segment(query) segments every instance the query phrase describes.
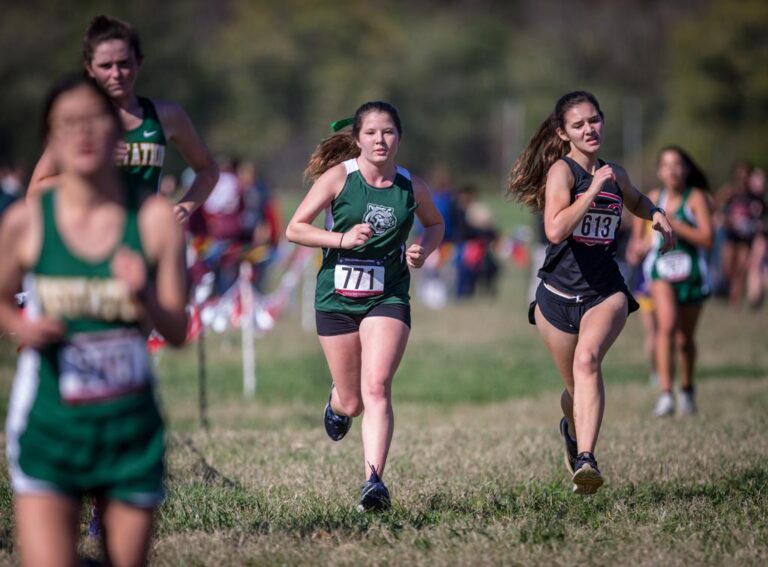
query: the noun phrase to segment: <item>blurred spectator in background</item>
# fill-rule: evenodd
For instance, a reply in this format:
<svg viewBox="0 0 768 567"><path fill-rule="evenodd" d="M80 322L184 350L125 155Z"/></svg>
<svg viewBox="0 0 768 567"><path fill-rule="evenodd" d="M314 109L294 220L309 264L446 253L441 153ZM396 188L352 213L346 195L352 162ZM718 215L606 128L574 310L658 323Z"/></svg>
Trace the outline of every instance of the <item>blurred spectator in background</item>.
<svg viewBox="0 0 768 567"><path fill-rule="evenodd" d="M487 204L476 201L469 205L466 216L469 238L465 243L465 259L473 258L472 264L465 267L468 272L468 281L470 294L481 293L492 297L496 296L497 288L496 283L500 268L495 255L495 249L498 238L498 231L494 221L491 209Z"/></svg>
<svg viewBox="0 0 768 567"><path fill-rule="evenodd" d="M436 207L443 217L445 224L445 233L443 241L445 243L451 242L453 238L453 224L455 201L455 191L450 170L446 164L439 164L434 167L430 176L430 183L432 190L433 201Z"/></svg>
<svg viewBox="0 0 768 567"><path fill-rule="evenodd" d="M479 260L476 247L470 246L468 250L465 243L473 237L473 229L469 226L467 218L467 211L475 200L476 192L473 186L464 186L458 191L452 213L452 232L455 249L456 283L456 297L460 299L470 297L474 290L474 277L473 272Z"/></svg>
<svg viewBox="0 0 768 567"><path fill-rule="evenodd" d="M243 209L241 192L236 171L237 165L236 161L228 157L219 158L220 176L210 195L203 205L202 212L206 235L214 241L209 244L206 254L214 270L215 276L214 290L218 294L222 294L236 281L240 264L227 253L232 250L232 244L238 242L241 236L240 218Z"/></svg>
<svg viewBox="0 0 768 567"><path fill-rule="evenodd" d="M766 203L766 174L762 168L756 168L751 172L748 182L748 186L751 198L751 206L754 210L755 217L759 214L758 229L751 248L747 270L747 301L752 308L757 308L762 304L766 282L766 250L768 246L768 207Z"/></svg>
<svg viewBox="0 0 768 567"><path fill-rule="evenodd" d="M23 189L21 169L11 164L0 164L0 218L10 204L22 195Z"/></svg>
<svg viewBox="0 0 768 567"><path fill-rule="evenodd" d="M738 308L742 303L752 247L762 229L762 220L765 213L765 203L760 196L750 191L749 182L752 167L748 162L741 160L734 165L732 180L719 191L715 198L724 237L720 253L720 267L722 278L721 283L726 285L730 305Z"/></svg>
<svg viewBox="0 0 768 567"><path fill-rule="evenodd" d="M281 211L279 205L269 192L267 185L259 174L256 164L251 161L244 161L237 169L238 181L242 197L242 212L240 218L240 238L243 243L253 247L249 258L254 265L253 278L253 284L258 293L264 293L265 289L267 268L274 260L283 230Z"/></svg>

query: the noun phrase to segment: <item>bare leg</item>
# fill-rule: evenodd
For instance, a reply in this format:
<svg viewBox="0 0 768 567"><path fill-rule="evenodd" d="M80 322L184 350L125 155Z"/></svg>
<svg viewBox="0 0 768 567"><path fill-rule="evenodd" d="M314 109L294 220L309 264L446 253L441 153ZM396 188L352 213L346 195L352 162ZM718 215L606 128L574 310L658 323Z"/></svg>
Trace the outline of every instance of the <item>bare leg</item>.
<svg viewBox="0 0 768 567"><path fill-rule="evenodd" d="M702 304L698 303L696 304L688 304L680 306L680 320L678 336L678 343L680 348L681 358L681 386L684 390L693 387L693 379L696 354L696 347L694 337L695 331L702 309Z"/></svg>
<svg viewBox="0 0 768 567"><path fill-rule="evenodd" d="M578 340L574 356L573 368L574 384L574 415L578 448L579 452L594 452L603 416L605 400L601 363L608 350L623 329L628 315L628 303L626 295L620 292L612 295L603 302L588 310L582 318Z"/></svg>
<svg viewBox="0 0 768 567"><path fill-rule="evenodd" d="M107 563L113 567L139 567L147 564L147 557L151 540L154 520L154 510L150 508L140 508L116 501L107 501L100 506L103 530L103 542Z"/></svg>
<svg viewBox="0 0 768 567"><path fill-rule="evenodd" d="M656 327L655 310L645 310L641 308L640 315L644 333L644 341L643 346L645 356L652 374L657 376L656 363Z"/></svg>
<svg viewBox="0 0 768 567"><path fill-rule="evenodd" d="M734 245L733 258L732 263L733 269L729 283L730 289L730 303L732 307L740 308L741 306L750 251L750 246L746 243L740 242Z"/></svg>
<svg viewBox="0 0 768 567"><path fill-rule="evenodd" d="M344 415L352 417L358 416L363 410L363 403L360 392L361 345L359 332L333 336L320 336L319 341L323 350L335 387L332 394L331 403L331 410L338 415Z"/></svg>
<svg viewBox="0 0 768 567"><path fill-rule="evenodd" d="M544 342L551 354L556 367L564 382L565 388L561 395L561 407L568 424L570 433L574 435L576 431L573 415L573 394L574 390L573 361L578 335L563 332L548 322L541 312L537 304L535 310L536 326Z"/></svg>
<svg viewBox="0 0 768 567"><path fill-rule="evenodd" d="M15 496L16 528L20 559L23 566L46 567L73 567L79 564L77 552L80 512L80 503L74 499L52 494L29 494Z"/></svg>
<svg viewBox="0 0 768 567"><path fill-rule="evenodd" d="M361 373L361 392L365 411L362 422L362 433L365 463L364 464L366 480L370 472L368 462L375 467L380 476L383 474L392 437L394 421L391 399L391 384L406 348L410 330L406 324L392 317L374 316L365 318L360 326L360 340L362 347Z"/></svg>
<svg viewBox="0 0 768 567"><path fill-rule="evenodd" d="M766 256L766 250L768 247L768 240L765 235L760 234L756 237L752 244L748 261L747 276L747 299L750 306L755 307L759 306L762 301L763 295L763 288L762 273L764 260Z"/></svg>
<svg viewBox="0 0 768 567"><path fill-rule="evenodd" d="M651 285L651 291L654 301L657 325L656 334L656 369L659 380L659 387L662 392L671 392L672 388L674 372L674 357L675 334L677 327L677 302L671 285L663 281L653 281Z"/></svg>

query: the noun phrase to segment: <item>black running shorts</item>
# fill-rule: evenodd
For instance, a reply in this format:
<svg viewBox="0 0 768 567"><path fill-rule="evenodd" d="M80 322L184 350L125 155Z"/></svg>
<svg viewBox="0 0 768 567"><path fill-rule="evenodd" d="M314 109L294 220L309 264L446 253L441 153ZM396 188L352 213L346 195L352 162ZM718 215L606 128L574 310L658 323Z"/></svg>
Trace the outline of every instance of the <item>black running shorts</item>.
<svg viewBox="0 0 768 567"><path fill-rule="evenodd" d="M547 321L558 329L566 333L573 334L579 334L581 320L586 312L591 308L601 303L612 294L602 295L583 296L579 300L564 298L547 289L542 282L536 290L536 300L530 304L528 315L529 323L535 326L535 306L538 304L542 314ZM628 314L636 311L639 307L638 303L625 287L615 290L627 294L628 304Z"/></svg>
<svg viewBox="0 0 768 567"><path fill-rule="evenodd" d="M316 322L317 332L319 336L332 336L358 332L361 323L365 318L372 317L389 317L404 322L410 329L411 325L411 312L410 305L404 304L380 304L370 309L367 313L361 314L353 314L338 312L330 312L316 311Z"/></svg>

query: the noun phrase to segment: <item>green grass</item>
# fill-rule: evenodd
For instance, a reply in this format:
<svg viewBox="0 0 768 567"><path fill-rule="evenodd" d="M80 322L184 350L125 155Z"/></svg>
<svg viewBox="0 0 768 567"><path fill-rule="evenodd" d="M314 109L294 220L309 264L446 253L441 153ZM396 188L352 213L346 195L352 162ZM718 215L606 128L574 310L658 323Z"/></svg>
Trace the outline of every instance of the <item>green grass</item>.
<svg viewBox="0 0 768 567"><path fill-rule="evenodd" d="M330 381L315 335L301 331L297 308L257 344L258 389L254 399L243 399L238 335L208 335L209 432L198 425L195 348L162 352L157 362L160 388L170 426L168 498L160 510L152 560L156 565L304 565L308 564L439 565L513 564L762 565L768 561L768 368L765 313L736 313L713 301L705 308L699 336L699 417L687 420L653 420L649 416L656 395L647 383L639 320L634 315L605 361L607 408L597 456L608 483L594 498L573 497L562 460L557 432L559 379L534 328L526 324L523 273L508 268L498 300L479 299L436 312L415 304L412 338L393 388L397 423L386 479L394 500L393 510L378 516L356 513L354 506L363 474L359 420L342 444L327 441L319 419ZM10 492L4 464L0 480L0 562L14 563ZM7 399L14 354L8 345L0 347L0 395ZM95 544L85 541L83 554L97 556Z"/></svg>

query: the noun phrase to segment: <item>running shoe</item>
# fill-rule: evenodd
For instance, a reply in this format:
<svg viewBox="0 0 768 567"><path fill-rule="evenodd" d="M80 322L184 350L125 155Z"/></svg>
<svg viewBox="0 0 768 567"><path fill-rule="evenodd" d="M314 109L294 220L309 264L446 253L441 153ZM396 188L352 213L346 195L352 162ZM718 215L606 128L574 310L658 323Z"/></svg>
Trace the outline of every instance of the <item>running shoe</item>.
<svg viewBox="0 0 768 567"><path fill-rule="evenodd" d="M673 415L675 411L675 402L671 392L663 392L660 396L654 410L654 415L658 417L664 417Z"/></svg>
<svg viewBox="0 0 768 567"><path fill-rule="evenodd" d="M369 478L363 485L359 502L358 510L362 512L375 511L375 512L382 511L389 509L391 505L389 491L381 480L374 466L369 463L371 470L371 474Z"/></svg>
<svg viewBox="0 0 768 567"><path fill-rule="evenodd" d="M352 421L351 417L335 414L331 408L331 404L332 392L335 387L333 384L324 413L324 425L328 436L334 441L340 441L347 433L351 427Z"/></svg>
<svg viewBox="0 0 768 567"><path fill-rule="evenodd" d="M574 464L573 485L573 493L585 495L594 494L604 482L603 478L593 454L589 452L583 452L578 454Z"/></svg>
<svg viewBox="0 0 768 567"><path fill-rule="evenodd" d="M560 426L559 427L561 436L563 439L565 452L564 457L565 463L570 473L573 474L575 461L578 453L576 440L571 437L569 430L567 419L563 417L560 422Z"/></svg>
<svg viewBox="0 0 768 567"><path fill-rule="evenodd" d="M693 392L689 391L681 391L678 397L678 411L680 416L685 417L693 415L696 413L697 409Z"/></svg>

